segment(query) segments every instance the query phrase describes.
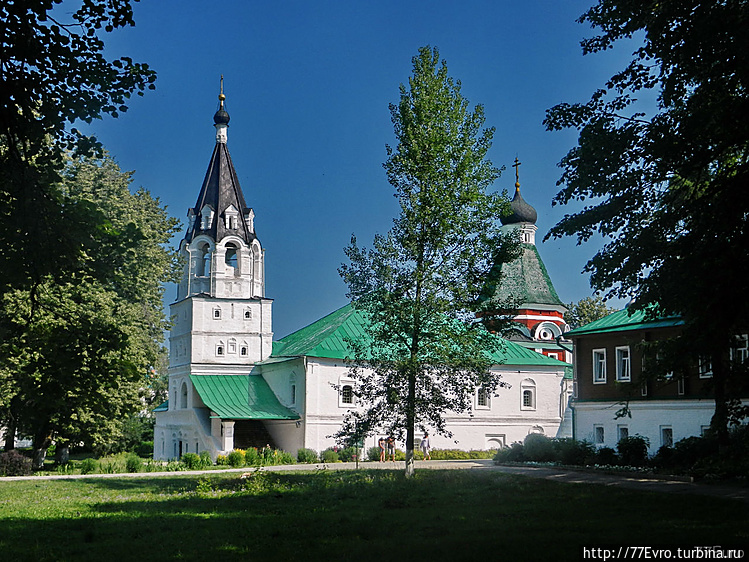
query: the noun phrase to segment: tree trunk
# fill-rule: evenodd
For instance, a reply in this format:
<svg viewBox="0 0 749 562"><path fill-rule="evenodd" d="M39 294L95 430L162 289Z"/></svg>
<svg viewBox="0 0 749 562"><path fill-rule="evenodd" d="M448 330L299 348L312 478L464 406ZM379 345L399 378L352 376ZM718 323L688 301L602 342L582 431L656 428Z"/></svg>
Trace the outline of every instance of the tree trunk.
<svg viewBox="0 0 749 562"><path fill-rule="evenodd" d="M55 462L57 466L62 466L68 464L70 459L69 456L69 443L66 442L62 443L58 442L55 451Z"/></svg>
<svg viewBox="0 0 749 562"><path fill-rule="evenodd" d="M407 421L406 434L406 449L405 472L406 479L414 476L415 472L414 453L415 429L415 410L416 388L416 375L412 371L409 375L409 382L406 423Z"/></svg>
<svg viewBox="0 0 749 562"><path fill-rule="evenodd" d="M713 380L713 384L715 404L715 410L710 425L716 436L720 447L728 445L729 438L728 427L728 405L725 386L726 378L726 364L722 355L717 353L712 356Z"/></svg>
<svg viewBox="0 0 749 562"><path fill-rule="evenodd" d="M15 444L16 424L14 419L11 415L8 420L5 436L4 449L7 452L11 450L15 449Z"/></svg>
<svg viewBox="0 0 749 562"><path fill-rule="evenodd" d="M34 450L32 465L32 470L39 470L43 469L45 459L46 459L47 450L51 443L51 435L40 433L35 436L33 446L33 452Z"/></svg>
<svg viewBox="0 0 749 562"><path fill-rule="evenodd" d="M34 448L34 452L32 464L32 470L39 470L43 469L45 458L46 460L47 447L37 447L39 448Z"/></svg>

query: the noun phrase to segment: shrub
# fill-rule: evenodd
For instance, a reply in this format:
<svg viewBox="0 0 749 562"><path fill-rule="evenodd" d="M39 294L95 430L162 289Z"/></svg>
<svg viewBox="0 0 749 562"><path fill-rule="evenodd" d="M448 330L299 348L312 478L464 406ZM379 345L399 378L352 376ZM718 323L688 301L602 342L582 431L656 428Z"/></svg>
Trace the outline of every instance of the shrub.
<svg viewBox="0 0 749 562"><path fill-rule="evenodd" d="M126 457L125 462L125 466L126 472L131 473L136 473L142 470L143 463L141 458L135 453L131 453Z"/></svg>
<svg viewBox="0 0 749 562"><path fill-rule="evenodd" d="M617 445L617 449L620 459L621 464L628 466L644 466L648 458L648 453L649 441L646 437L636 434L637 435L625 437L619 440Z"/></svg>
<svg viewBox="0 0 749 562"><path fill-rule="evenodd" d="M137 445L135 449L135 453L139 456L143 458L152 458L154 445L153 441L142 441Z"/></svg>
<svg viewBox="0 0 749 562"><path fill-rule="evenodd" d="M559 438L552 440L555 453L555 460L566 465L584 465L593 463L596 453L594 445L586 441L580 441L570 438Z"/></svg>
<svg viewBox="0 0 749 562"><path fill-rule="evenodd" d="M380 457L380 450L379 446L373 446L375 447L370 447L367 451L367 459L370 461L379 461Z"/></svg>
<svg viewBox="0 0 749 562"><path fill-rule="evenodd" d="M85 458L81 460L80 465L80 470L83 475L87 474L96 473L98 468L98 462L94 458Z"/></svg>
<svg viewBox="0 0 749 562"><path fill-rule="evenodd" d="M258 451L257 448L251 447L245 451L245 464L249 466L257 466L261 465L263 460Z"/></svg>
<svg viewBox="0 0 749 562"><path fill-rule="evenodd" d="M218 454L216 460L216 465L221 466L229 465L228 464L228 457L225 455Z"/></svg>
<svg viewBox="0 0 749 562"><path fill-rule="evenodd" d="M525 459L531 461L544 462L553 461L555 456L554 453L554 446L549 438L540 434L528 434L524 441L524 453Z"/></svg>
<svg viewBox="0 0 749 562"><path fill-rule="evenodd" d="M297 451L297 458L298 462L303 463L309 464L314 463L318 461L318 457L317 453L313 450L305 448L302 448Z"/></svg>
<svg viewBox="0 0 749 562"><path fill-rule="evenodd" d="M15 449L10 449L12 450L0 454L0 476L21 476L30 475L32 472L32 460L23 455Z"/></svg>
<svg viewBox="0 0 749 562"><path fill-rule="evenodd" d="M276 452L270 446L266 445L262 450L261 456L262 464L267 465L273 465L277 463L275 458Z"/></svg>
<svg viewBox="0 0 749 562"><path fill-rule="evenodd" d="M511 462L520 462L525 460L524 451L524 445L518 442L514 442L509 447L505 447L499 450L494 456L494 463Z"/></svg>
<svg viewBox="0 0 749 562"><path fill-rule="evenodd" d="M228 454L227 459L229 465L235 468L241 467L245 465L245 451L238 449L232 451Z"/></svg>
<svg viewBox="0 0 749 562"><path fill-rule="evenodd" d="M334 450L329 448L322 452L321 457L322 462L327 463L332 463L339 462L339 458L338 453Z"/></svg>
<svg viewBox="0 0 749 562"><path fill-rule="evenodd" d="M599 465L613 465L617 464L618 460L616 453L613 448L605 447L600 447L596 453L595 458L595 463Z"/></svg>
<svg viewBox="0 0 749 562"><path fill-rule="evenodd" d="M286 451L278 450L275 456L276 460L276 464L283 465L296 464L296 460L292 454Z"/></svg>
<svg viewBox="0 0 749 562"><path fill-rule="evenodd" d="M202 451L201 451L199 456L200 458L200 462L201 468L207 468L212 466L213 464L209 451L204 450Z"/></svg>
<svg viewBox="0 0 749 562"><path fill-rule="evenodd" d="M338 451L339 460L343 462L350 462L355 460L354 457L357 453L356 447L346 447Z"/></svg>
<svg viewBox="0 0 749 562"><path fill-rule="evenodd" d="M200 457L195 453L184 453L181 458L181 461L188 469L192 470L202 468L202 463Z"/></svg>

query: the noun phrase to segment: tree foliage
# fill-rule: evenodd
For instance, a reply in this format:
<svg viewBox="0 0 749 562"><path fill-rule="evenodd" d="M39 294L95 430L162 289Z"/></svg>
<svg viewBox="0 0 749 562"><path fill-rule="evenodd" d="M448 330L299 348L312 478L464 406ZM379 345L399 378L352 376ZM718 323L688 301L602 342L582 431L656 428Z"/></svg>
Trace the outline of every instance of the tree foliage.
<svg viewBox="0 0 749 562"><path fill-rule="evenodd" d="M63 182L58 188L65 210L74 207L76 219L86 218L86 223L79 226L89 232L92 241L85 257L90 266L70 274L66 283L48 276L32 287L5 291L0 312L0 326L6 335L0 343L0 385L4 417L23 433L33 435L36 450L45 449L53 439L60 443L83 442L104 451L119 434L121 422L144 407L143 400L151 366L158 365L163 355L162 341L167 325L163 309L163 283L176 279L178 267L175 253L165 247L179 225L148 192L142 189L130 193L130 174L122 172L108 156L102 160L78 159L71 162L63 173Z"/></svg>
<svg viewBox="0 0 749 562"><path fill-rule="evenodd" d="M586 297L575 303L571 303L567 305L567 311L564 316L565 322L573 329L577 328L604 317L616 311L614 308L608 307L600 294L592 297Z"/></svg>
<svg viewBox="0 0 749 562"><path fill-rule="evenodd" d="M127 57L107 61L103 54L104 44L100 34L133 24L131 0L82 0L71 15L60 5L62 0L22 0L0 4L0 19L3 23L3 39L0 43L0 154L0 237L4 242L4 250L0 255L0 267L4 272L0 285L0 291L41 282L50 275L63 279L69 270L80 268L87 252L87 233L77 227L86 221L61 222L63 198L57 189L67 152L87 154L100 147L94 139L85 137L69 126L78 120L87 122L105 115L115 116L127 110L126 102L134 92L141 95L145 89L154 87L155 74L146 64L136 63Z"/></svg>
<svg viewBox="0 0 749 562"><path fill-rule="evenodd" d="M423 46L413 61L413 73L407 86L400 85L400 103L389 105L398 146L388 148L384 167L400 204L400 212L387 236L376 235L372 249L360 249L354 237L346 251L350 263L339 268L355 308L367 319L367 339L353 343L356 352L351 372L358 382L356 394L367 410L348 414L340 436L359 436L380 430L406 436L407 474L412 473L415 425L445 433L444 413L470 411L476 388L483 387L491 394L501 382L489 369L491 362L487 353L501 344L476 321L479 296L487 274L493 264L517 255L516 243L502 236L496 219L508 209L506 197L486 191L500 173L486 157L495 130L483 128L485 118L481 105L469 110L469 103L461 94L461 83L449 77L445 61L440 64L438 50Z"/></svg>
<svg viewBox="0 0 749 562"><path fill-rule="evenodd" d="M749 303L742 295L749 275L749 256L745 250L749 242L749 135L746 123L749 116L749 34L749 5L743 0L699 1L601 0L579 19L600 29L602 33L582 42L584 54L607 50L625 38L639 43L630 64L595 92L588 103L560 104L548 111L545 123L549 129L578 128L579 142L562 160L562 188L553 202L591 201L578 212L565 216L548 234L555 237L573 235L582 243L598 232L608 241L586 266L593 287L612 296L635 299L632 310L644 309L652 316L681 316L686 324L680 337L668 343L670 357L708 358L712 361L716 411L712 425L724 435L735 398L746 393L747 367L727 360L734 336L745 330ZM635 97L651 89L657 96L655 112L641 112Z"/></svg>

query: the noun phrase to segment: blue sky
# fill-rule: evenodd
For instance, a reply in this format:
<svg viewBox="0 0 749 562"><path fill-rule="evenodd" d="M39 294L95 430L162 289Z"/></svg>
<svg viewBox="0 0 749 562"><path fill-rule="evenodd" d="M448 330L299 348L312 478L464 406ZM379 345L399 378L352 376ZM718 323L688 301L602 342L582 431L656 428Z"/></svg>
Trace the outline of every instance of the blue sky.
<svg viewBox="0 0 749 562"><path fill-rule="evenodd" d="M595 243L577 247L574 238L540 243L549 228L574 207L551 207L561 170L556 165L577 140L576 131L546 132L542 124L546 109L560 102L584 101L630 58L631 47L582 57L579 41L594 31L575 21L593 1L377 1L249 1L145 0L135 5L136 27L105 35L108 57L125 55L152 66L158 72L157 89L133 100L127 114L94 122L87 130L96 134L124 170L134 170L134 186L144 186L167 205L170 213L185 222L187 209L195 203L215 141L212 117L218 105L219 75L225 75L226 107L231 117L227 142L248 204L254 208L256 231L266 251L266 295L274 300L274 332L279 338L346 304L346 290L337 273L352 232L365 245L388 230L398 210L383 169L386 143L395 145L388 104L398 100L398 84L408 82L412 58L422 45L438 46L452 76L462 81L462 93L471 103L484 105L487 125L497 128L489 157L497 167L508 167L494 187L512 192L515 174L510 166L517 154L521 162L520 179L524 198L538 209L538 247L561 299L567 303L591 295L588 276L580 272L597 247ZM167 303L175 298L175 289L168 288Z"/></svg>

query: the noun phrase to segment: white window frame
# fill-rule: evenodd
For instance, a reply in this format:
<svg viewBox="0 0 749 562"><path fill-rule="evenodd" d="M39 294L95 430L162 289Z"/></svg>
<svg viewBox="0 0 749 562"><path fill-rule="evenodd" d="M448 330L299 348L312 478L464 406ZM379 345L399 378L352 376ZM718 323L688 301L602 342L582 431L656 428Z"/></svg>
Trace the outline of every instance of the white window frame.
<svg viewBox="0 0 749 562"><path fill-rule="evenodd" d="M669 425L661 425L660 428L660 438L661 446L673 447L674 443L673 427ZM666 438L667 434L670 437Z"/></svg>
<svg viewBox="0 0 749 562"><path fill-rule="evenodd" d="M606 348L592 349L593 384L604 384L607 382L606 363Z"/></svg>
<svg viewBox="0 0 749 562"><path fill-rule="evenodd" d="M629 437L629 426L625 424L620 424L622 425L617 425L617 442L624 438Z"/></svg>
<svg viewBox="0 0 749 562"><path fill-rule="evenodd" d="M224 356L226 355L225 351L226 351L225 345L223 341L221 341L216 344L216 355L219 356Z"/></svg>
<svg viewBox="0 0 749 562"><path fill-rule="evenodd" d="M237 343L236 339L232 338L228 341L227 353L232 354L236 354L237 352Z"/></svg>
<svg viewBox="0 0 749 562"><path fill-rule="evenodd" d="M594 425L594 431L593 429L594 437L594 441L596 445L605 445L605 430L604 426L600 425Z"/></svg>
<svg viewBox="0 0 749 562"><path fill-rule="evenodd" d="M740 334L735 337L735 343L730 350L730 360L742 363L749 359L749 334Z"/></svg>
<svg viewBox="0 0 749 562"><path fill-rule="evenodd" d="M713 376L712 366L712 362L708 358L704 357L700 357L698 361L699 378L703 379L712 378Z"/></svg>
<svg viewBox="0 0 749 562"><path fill-rule="evenodd" d="M480 409L487 410L491 408L491 398L489 393L485 387L479 387L476 389L475 400L475 405L476 409Z"/></svg>
<svg viewBox="0 0 749 562"><path fill-rule="evenodd" d="M534 380L530 379L526 379L521 382L520 405L520 409L524 411L529 411L536 410L537 405L536 394L536 385ZM530 393L531 401L530 399L531 404L526 406L525 401L525 395L526 391Z"/></svg>
<svg viewBox="0 0 749 562"><path fill-rule="evenodd" d="M631 352L629 346L618 346L615 348L616 358L616 380L619 382L631 382Z"/></svg>
<svg viewBox="0 0 749 562"><path fill-rule="evenodd" d="M353 381L348 380L340 381L340 389L338 395L339 407L345 408L349 408L355 406L356 404L355 385ZM351 402L344 401L345 396L347 387L351 389Z"/></svg>
<svg viewBox="0 0 749 562"><path fill-rule="evenodd" d="M677 379L677 393L680 397L681 396L685 395L686 386L685 381L685 377L682 376Z"/></svg>
<svg viewBox="0 0 749 562"><path fill-rule="evenodd" d="M212 318L215 320L220 320L222 315L221 308L219 307L214 307L212 313Z"/></svg>

